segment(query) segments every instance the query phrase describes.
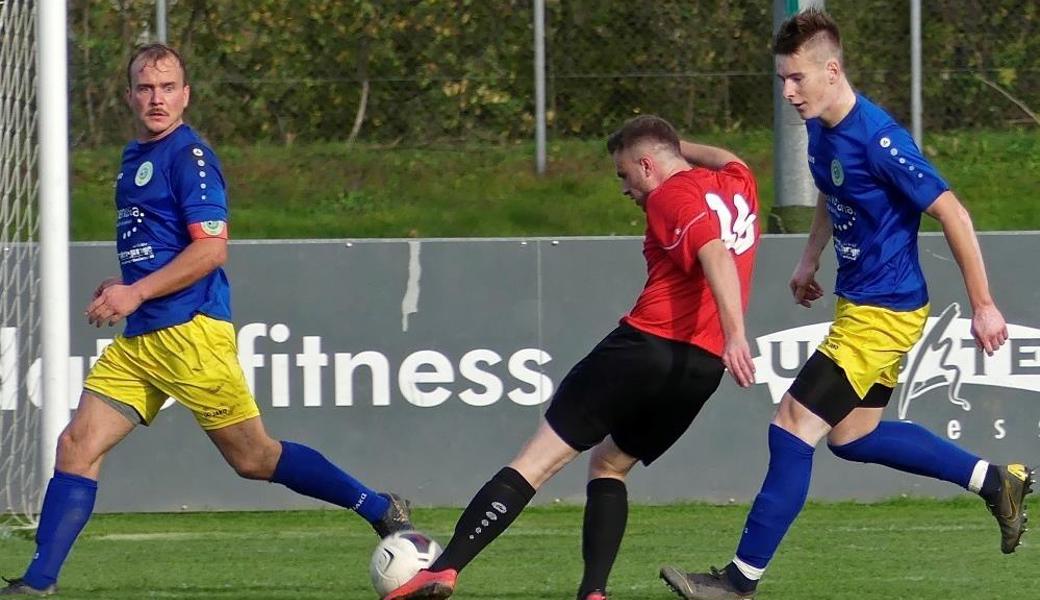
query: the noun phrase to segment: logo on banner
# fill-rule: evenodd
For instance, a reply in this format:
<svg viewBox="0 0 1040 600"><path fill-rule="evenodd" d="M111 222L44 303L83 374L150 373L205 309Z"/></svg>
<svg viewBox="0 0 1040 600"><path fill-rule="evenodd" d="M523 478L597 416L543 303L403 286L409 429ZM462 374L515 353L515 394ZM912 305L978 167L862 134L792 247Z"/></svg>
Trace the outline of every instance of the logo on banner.
<svg viewBox="0 0 1040 600"><path fill-rule="evenodd" d="M970 388L976 386L1010 388L1040 394L1040 329L1017 324L1008 324L1009 340L991 357L976 349L971 330L971 319L962 317L960 305L952 302L936 316L928 318L922 338L909 353L899 377L901 386L896 395L899 419L910 419L917 410L915 401L931 391L945 390L946 401L967 413L982 396ZM779 403L803 364L827 334L831 322L822 322L776 332L756 338L759 354L755 359L757 383L766 385L774 403Z"/></svg>

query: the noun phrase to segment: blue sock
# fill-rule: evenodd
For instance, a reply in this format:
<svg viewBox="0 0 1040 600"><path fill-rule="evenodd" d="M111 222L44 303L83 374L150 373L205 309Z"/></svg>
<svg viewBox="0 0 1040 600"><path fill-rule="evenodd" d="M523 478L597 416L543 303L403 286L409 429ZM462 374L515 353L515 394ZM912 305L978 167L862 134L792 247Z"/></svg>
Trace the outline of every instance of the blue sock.
<svg viewBox="0 0 1040 600"><path fill-rule="evenodd" d="M297 443L282 441L282 454L270 481L281 484L298 493L344 507L355 511L371 524L383 517L389 507L389 501L336 466L314 449Z"/></svg>
<svg viewBox="0 0 1040 600"><path fill-rule="evenodd" d="M736 554L738 560L737 565L749 579L757 580L775 553L782 539L805 503L810 483L814 448L794 435L771 423L768 436L770 459L768 470L761 489L752 506Z"/></svg>
<svg viewBox="0 0 1040 600"><path fill-rule="evenodd" d="M39 526L36 532L36 552L23 578L29 586L41 590L56 582L59 572L75 541L92 514L97 490L97 481L87 478L62 472L56 470L48 485L42 508Z"/></svg>
<svg viewBox="0 0 1040 600"><path fill-rule="evenodd" d="M980 459L914 423L882 421L874 431L860 439L841 446L828 446L835 455L846 460L884 465L901 471L947 481L968 489L973 471Z"/></svg>

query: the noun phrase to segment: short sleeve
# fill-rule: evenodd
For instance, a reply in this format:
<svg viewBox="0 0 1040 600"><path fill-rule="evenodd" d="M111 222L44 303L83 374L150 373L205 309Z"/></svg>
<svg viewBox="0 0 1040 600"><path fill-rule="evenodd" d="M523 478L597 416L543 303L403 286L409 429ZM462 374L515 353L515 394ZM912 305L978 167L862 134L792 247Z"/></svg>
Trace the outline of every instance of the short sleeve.
<svg viewBox="0 0 1040 600"><path fill-rule="evenodd" d="M686 273L692 273L698 266L697 254L701 247L713 240L720 239L721 235L718 220L713 217L700 190L695 185L665 185L648 198L647 209L648 227L653 238L657 240L668 255Z"/></svg>
<svg viewBox="0 0 1040 600"><path fill-rule="evenodd" d="M897 190L920 211L925 211L949 186L927 159L922 154L908 132L903 127L893 127L882 131L869 142L867 154L869 167L873 175Z"/></svg>
<svg viewBox="0 0 1040 600"><path fill-rule="evenodd" d="M749 167L739 162L734 161L726 164L721 170L723 174L743 180L746 182L754 182L755 180L754 176Z"/></svg>
<svg viewBox="0 0 1040 600"><path fill-rule="evenodd" d="M177 151L171 161L171 184L174 195L183 215L184 221L190 230L192 225L207 224L203 231L214 231L220 228L217 224L222 224L226 236L226 223L228 219L228 213L225 183L219 162L212 150L200 143L193 143Z"/></svg>

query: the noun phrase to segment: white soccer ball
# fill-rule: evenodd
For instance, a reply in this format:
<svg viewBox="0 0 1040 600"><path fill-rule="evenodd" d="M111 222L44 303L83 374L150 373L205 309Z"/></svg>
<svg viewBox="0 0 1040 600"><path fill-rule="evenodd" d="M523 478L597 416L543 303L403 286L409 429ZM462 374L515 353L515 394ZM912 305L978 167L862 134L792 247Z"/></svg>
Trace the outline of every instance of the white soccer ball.
<svg viewBox="0 0 1040 600"><path fill-rule="evenodd" d="M381 598L409 580L420 570L430 567L443 550L435 540L420 532L411 530L397 532L381 540L373 553L370 565L370 574L373 586Z"/></svg>

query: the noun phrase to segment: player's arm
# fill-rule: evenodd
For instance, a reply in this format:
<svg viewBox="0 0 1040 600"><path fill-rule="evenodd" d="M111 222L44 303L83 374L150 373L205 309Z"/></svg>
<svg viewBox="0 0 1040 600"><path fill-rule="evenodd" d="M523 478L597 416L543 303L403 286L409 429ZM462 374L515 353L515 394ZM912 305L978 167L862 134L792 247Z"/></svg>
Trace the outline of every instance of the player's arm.
<svg viewBox="0 0 1040 600"><path fill-rule="evenodd" d="M808 239L802 255L792 275L789 285L796 303L808 308L812 302L822 297L823 293L822 288L815 279L815 275L819 267L820 256L832 236L832 224L827 209L827 198L821 192L818 196Z"/></svg>
<svg viewBox="0 0 1040 600"><path fill-rule="evenodd" d="M973 309L972 332L978 347L991 356L1008 338L1006 322L991 296L984 262L970 215L953 193L947 189L925 211L941 224L946 240L962 273L969 301Z"/></svg>
<svg viewBox="0 0 1040 600"><path fill-rule="evenodd" d="M747 167L746 163L735 154L725 149L691 142L683 140L680 144L680 150L683 157L690 164L713 170L720 170L728 164L735 162Z"/></svg>
<svg viewBox="0 0 1040 600"><path fill-rule="evenodd" d="M111 283L97 294L86 310L89 323L99 327L103 324L112 325L135 311L143 302L179 291L193 284L224 264L227 256L227 238L207 237L194 240L169 263L132 284Z"/></svg>
<svg viewBox="0 0 1040 600"><path fill-rule="evenodd" d="M746 335L743 315L741 287L737 269L731 253L719 238L703 244L697 252L697 257L715 300L725 339L722 360L740 387L748 387L754 383L754 368Z"/></svg>

